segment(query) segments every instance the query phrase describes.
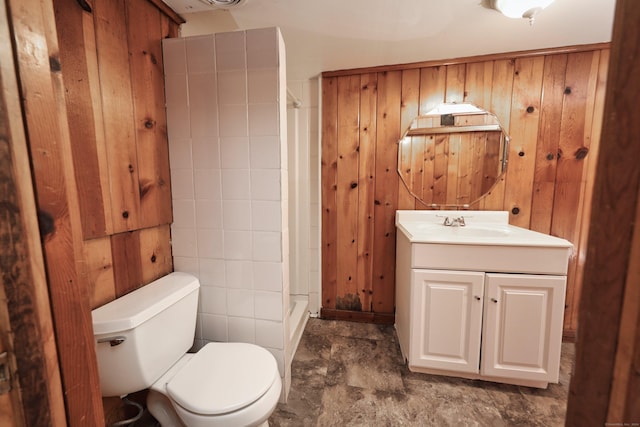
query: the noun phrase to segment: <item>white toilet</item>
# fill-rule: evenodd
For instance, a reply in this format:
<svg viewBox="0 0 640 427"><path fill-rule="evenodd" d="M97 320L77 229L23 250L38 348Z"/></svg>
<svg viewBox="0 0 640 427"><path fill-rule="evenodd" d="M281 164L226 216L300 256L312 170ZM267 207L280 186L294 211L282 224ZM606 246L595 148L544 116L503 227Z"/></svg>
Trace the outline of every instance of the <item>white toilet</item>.
<svg viewBox="0 0 640 427"><path fill-rule="evenodd" d="M174 272L92 311L94 333L97 343L97 354L102 396L122 396L148 388L147 406L151 414L165 427L184 426L191 427L268 425L267 420L277 405L282 385L275 358L267 350L253 344L239 343L209 343L196 353L186 353L192 346L196 323L199 282L192 274Z"/></svg>

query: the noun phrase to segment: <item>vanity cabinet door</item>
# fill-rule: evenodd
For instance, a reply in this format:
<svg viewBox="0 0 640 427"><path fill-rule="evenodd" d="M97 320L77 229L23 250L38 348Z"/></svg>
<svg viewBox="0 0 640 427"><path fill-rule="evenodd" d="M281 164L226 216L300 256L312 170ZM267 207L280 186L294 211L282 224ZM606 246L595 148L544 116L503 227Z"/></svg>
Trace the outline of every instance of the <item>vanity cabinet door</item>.
<svg viewBox="0 0 640 427"><path fill-rule="evenodd" d="M483 353L481 371L481 375L539 381L557 382L558 378L562 333L566 277L516 274L495 274L487 273L486 277L485 290L485 305L483 339Z"/></svg>
<svg viewBox="0 0 640 427"><path fill-rule="evenodd" d="M437 270L414 269L412 273L411 306L411 328L409 364L418 367L476 373L479 369L482 317L484 273Z"/></svg>

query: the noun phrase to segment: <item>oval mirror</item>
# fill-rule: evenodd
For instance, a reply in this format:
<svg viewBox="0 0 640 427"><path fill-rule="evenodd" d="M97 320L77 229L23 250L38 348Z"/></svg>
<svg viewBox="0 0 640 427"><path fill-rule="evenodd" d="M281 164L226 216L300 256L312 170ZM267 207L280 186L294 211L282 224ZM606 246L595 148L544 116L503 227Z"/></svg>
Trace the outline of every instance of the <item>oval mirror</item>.
<svg viewBox="0 0 640 427"><path fill-rule="evenodd" d="M415 118L400 140L398 150L398 173L409 192L419 201L427 207L469 207L488 193L506 171L509 138L495 115L469 103L443 103L426 114Z"/></svg>

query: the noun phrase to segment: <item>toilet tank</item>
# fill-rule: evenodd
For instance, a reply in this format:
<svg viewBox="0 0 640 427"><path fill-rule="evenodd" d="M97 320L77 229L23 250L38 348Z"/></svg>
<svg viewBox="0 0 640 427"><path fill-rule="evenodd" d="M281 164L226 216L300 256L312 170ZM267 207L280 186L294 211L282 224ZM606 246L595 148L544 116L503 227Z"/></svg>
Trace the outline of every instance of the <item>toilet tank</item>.
<svg viewBox="0 0 640 427"><path fill-rule="evenodd" d="M199 281L196 277L186 273L174 272L92 311L93 324L102 396L121 396L148 388L190 349L193 343L197 313Z"/></svg>

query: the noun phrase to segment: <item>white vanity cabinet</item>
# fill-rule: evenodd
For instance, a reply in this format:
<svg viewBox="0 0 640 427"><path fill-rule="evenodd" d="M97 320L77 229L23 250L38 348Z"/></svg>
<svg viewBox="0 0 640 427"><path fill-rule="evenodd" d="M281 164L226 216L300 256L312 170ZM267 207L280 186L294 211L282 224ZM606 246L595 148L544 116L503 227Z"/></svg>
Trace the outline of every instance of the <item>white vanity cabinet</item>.
<svg viewBox="0 0 640 427"><path fill-rule="evenodd" d="M414 269L412 273L410 312L415 326L411 328L409 363L410 368L426 368L478 374L485 377L497 377L516 380L528 380L549 383L558 380L564 297L566 277L516 274L503 274L438 270Z"/></svg>
<svg viewBox="0 0 640 427"><path fill-rule="evenodd" d="M463 377L545 388L549 382L558 382L566 281L566 272L571 246L569 242L549 236L549 244L532 248L525 246L506 247L501 241L473 240L460 244L454 234L464 233L464 230L448 231L449 237L418 237L406 229L398 228L396 258L396 327L402 352L411 371ZM515 253L508 266L503 259Z"/></svg>

